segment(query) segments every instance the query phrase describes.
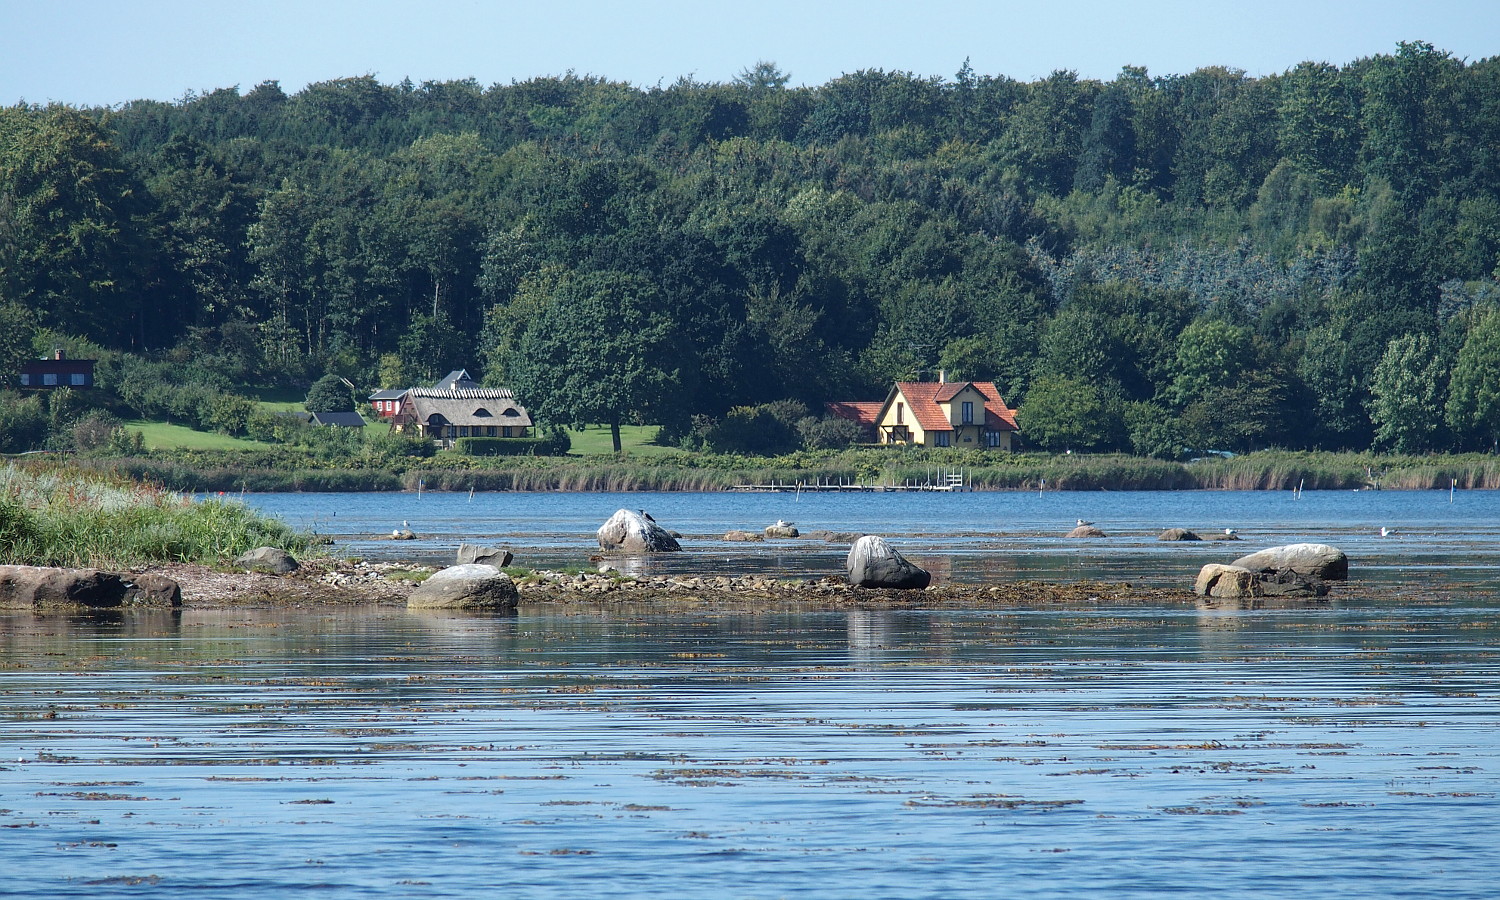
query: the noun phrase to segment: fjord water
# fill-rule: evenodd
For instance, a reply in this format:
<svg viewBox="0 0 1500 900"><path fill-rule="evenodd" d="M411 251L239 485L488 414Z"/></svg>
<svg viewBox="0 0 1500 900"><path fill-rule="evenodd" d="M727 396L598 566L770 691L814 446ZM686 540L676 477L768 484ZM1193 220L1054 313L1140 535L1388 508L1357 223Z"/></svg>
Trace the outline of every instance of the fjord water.
<svg viewBox="0 0 1500 900"><path fill-rule="evenodd" d="M848 508L848 530L882 530L936 509L900 532L960 580L986 555L1028 559L1008 571L1062 571L1056 529L1090 517L1117 537L1122 565L1180 580L1199 560L1307 535L1351 546L1356 578L1325 603L1244 610L1173 604L1072 609L872 610L524 609L514 617L457 616L389 609L189 610L90 617L0 615L0 897L579 897L890 898L970 896L1492 898L1500 872L1500 640L1490 495L1387 494L1376 496L1117 495L1072 497L1046 521L988 494L906 498L908 506ZM715 496L579 496L513 520L597 523L619 506L642 507L692 537L682 558L711 562L719 525L816 517L764 507L714 511ZM1208 548L1155 547L1146 534L1171 523L1204 529L1226 520L1256 539ZM763 546L741 552L742 565L805 565L829 552L812 546L784 556ZM586 555L568 524L543 524L533 552ZM467 497L441 497L454 511L413 523L461 520ZM1112 557L1097 547L1075 568L1108 570ZM1199 505L1161 522L1165 498ZM1373 522L1398 528L1397 541L1367 536ZM470 533L504 535L512 526L478 525Z"/></svg>

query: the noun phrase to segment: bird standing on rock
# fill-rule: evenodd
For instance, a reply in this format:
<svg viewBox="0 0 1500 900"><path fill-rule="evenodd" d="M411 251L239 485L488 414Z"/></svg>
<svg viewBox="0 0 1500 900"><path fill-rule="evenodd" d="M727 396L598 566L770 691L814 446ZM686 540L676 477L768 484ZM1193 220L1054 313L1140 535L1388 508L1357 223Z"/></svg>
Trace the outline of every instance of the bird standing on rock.
<svg viewBox="0 0 1500 900"><path fill-rule="evenodd" d="M656 520L647 512L643 509L637 510L645 520L649 522L655 523Z"/></svg>

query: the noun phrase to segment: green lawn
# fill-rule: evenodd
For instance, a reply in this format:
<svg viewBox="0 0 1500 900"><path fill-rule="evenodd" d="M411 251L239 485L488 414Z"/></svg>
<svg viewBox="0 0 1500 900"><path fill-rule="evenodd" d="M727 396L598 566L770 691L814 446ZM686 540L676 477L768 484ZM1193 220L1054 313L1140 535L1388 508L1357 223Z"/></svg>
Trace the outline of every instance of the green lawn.
<svg viewBox="0 0 1500 900"><path fill-rule="evenodd" d="M202 432L178 425L142 420L132 420L125 423L126 427L142 431L147 449L203 449L210 450L233 449L265 449L271 446L265 443L232 437L216 433Z"/></svg>
<svg viewBox="0 0 1500 900"><path fill-rule="evenodd" d="M263 409L271 411L295 411L299 412L304 410L305 391L294 388L278 387L280 388L259 388L248 391L248 395Z"/></svg>
<svg viewBox="0 0 1500 900"><path fill-rule="evenodd" d="M627 453L639 455L659 455L681 453L677 448L655 444L654 440L659 426L651 425L640 426L627 425L621 427L622 449ZM571 442L570 455L590 455L613 454L613 448L609 426L589 425L582 432L571 429L567 432Z"/></svg>

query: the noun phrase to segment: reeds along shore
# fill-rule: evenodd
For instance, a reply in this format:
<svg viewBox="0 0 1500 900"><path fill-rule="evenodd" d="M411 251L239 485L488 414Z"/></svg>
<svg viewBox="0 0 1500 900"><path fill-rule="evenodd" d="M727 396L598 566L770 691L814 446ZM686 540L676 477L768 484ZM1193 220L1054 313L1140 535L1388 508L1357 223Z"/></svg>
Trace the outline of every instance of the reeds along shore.
<svg viewBox="0 0 1500 900"><path fill-rule="evenodd" d="M347 491L720 491L747 484L933 484L956 472L974 490L1267 490L1500 488L1500 457L1487 454L1411 457L1348 453L1267 451L1230 458L1180 462L1111 454L1004 454L862 449L835 453L804 453L770 459L689 454L655 457L473 458L455 457L419 460L404 468L342 466L335 462L315 466L262 465L201 455L191 460L144 458L80 461L76 464L177 490L198 492Z"/></svg>
<svg viewBox="0 0 1500 900"><path fill-rule="evenodd" d="M175 562L216 563L258 546L271 545L294 551L305 548L308 541L284 524L262 518L240 504L212 499L197 501L179 494L126 479L58 467L22 469L11 465L0 465L0 561L9 564L49 566L129 566L148 563Z"/></svg>

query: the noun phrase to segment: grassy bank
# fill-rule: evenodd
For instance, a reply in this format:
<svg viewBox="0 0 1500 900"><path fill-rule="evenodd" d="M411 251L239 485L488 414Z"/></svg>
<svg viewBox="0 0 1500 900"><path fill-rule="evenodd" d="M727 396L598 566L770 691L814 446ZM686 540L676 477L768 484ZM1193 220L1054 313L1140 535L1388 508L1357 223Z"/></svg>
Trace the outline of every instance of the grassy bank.
<svg viewBox="0 0 1500 900"><path fill-rule="evenodd" d="M238 503L209 500L200 502L134 481L54 466L24 468L0 465L0 560L11 564L116 567L158 562L219 563L256 546L270 545L292 550L304 549L307 541L283 524L258 517Z"/></svg>
<svg viewBox="0 0 1500 900"><path fill-rule="evenodd" d="M128 459L78 460L76 464L185 491L223 493L283 491L717 491L748 484L937 484L954 472L978 490L1260 490L1381 488L1390 489L1434 489L1439 488L1500 489L1500 457L1483 454L1411 457L1365 454L1272 451L1185 463L1111 454L1004 454L951 450L857 448L843 451L802 452L771 458L682 452L591 456L473 458L442 453L432 458L324 459L278 451L187 451Z"/></svg>

